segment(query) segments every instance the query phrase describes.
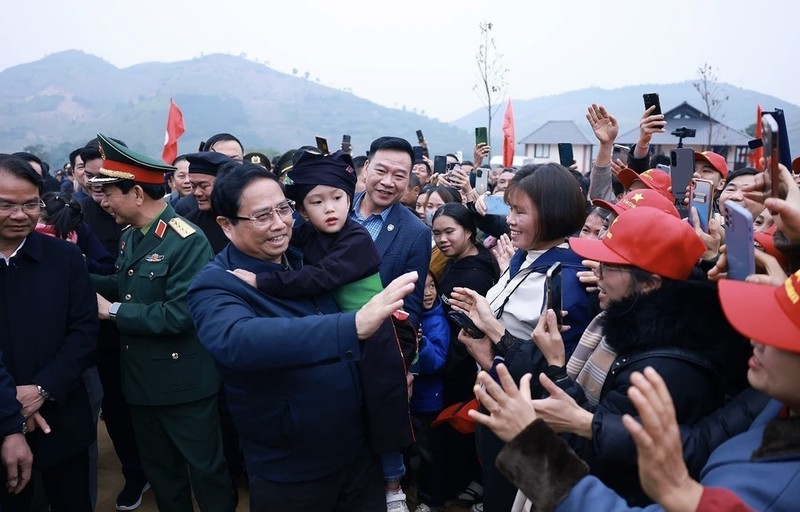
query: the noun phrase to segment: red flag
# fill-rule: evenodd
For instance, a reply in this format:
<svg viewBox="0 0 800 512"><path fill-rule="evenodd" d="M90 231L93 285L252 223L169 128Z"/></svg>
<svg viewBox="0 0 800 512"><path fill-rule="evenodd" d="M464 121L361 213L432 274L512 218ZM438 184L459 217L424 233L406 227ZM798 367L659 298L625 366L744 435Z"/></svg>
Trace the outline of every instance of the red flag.
<svg viewBox="0 0 800 512"><path fill-rule="evenodd" d="M760 163L760 160L763 156L763 147L761 147L750 151L749 158L751 166L759 170L764 170ZM761 122L762 116L762 108L760 104L757 107L757 113L755 127L755 139L762 139L762 126Z"/></svg>
<svg viewBox="0 0 800 512"><path fill-rule="evenodd" d="M162 160L170 166L178 154L178 139L185 131L183 116L180 110L171 97L167 123Z"/></svg>
<svg viewBox="0 0 800 512"><path fill-rule="evenodd" d="M513 112L511 100L509 97L504 116L503 127L503 163L504 167L511 167L513 163L513 159L515 151L515 132Z"/></svg>

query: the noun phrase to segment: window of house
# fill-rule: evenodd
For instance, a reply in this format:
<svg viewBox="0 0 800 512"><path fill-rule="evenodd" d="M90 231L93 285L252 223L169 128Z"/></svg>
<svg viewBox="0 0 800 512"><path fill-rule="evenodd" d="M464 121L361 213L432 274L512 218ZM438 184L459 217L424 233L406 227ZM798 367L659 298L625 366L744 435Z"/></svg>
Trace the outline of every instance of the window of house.
<svg viewBox="0 0 800 512"><path fill-rule="evenodd" d="M550 158L550 145L544 144L534 144L534 158Z"/></svg>

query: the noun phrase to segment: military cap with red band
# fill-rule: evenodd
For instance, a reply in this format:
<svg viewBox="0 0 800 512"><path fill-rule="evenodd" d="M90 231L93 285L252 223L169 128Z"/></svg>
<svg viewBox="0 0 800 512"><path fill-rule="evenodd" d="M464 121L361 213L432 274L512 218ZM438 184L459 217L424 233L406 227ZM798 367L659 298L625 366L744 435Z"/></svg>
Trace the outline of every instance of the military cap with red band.
<svg viewBox="0 0 800 512"><path fill-rule="evenodd" d="M98 134L97 139L100 146L100 152L103 159L103 164L97 176L88 180L89 183L100 185L114 183L125 180L129 180L144 184L165 184L165 173L174 172L177 168L121 145L103 134Z"/></svg>

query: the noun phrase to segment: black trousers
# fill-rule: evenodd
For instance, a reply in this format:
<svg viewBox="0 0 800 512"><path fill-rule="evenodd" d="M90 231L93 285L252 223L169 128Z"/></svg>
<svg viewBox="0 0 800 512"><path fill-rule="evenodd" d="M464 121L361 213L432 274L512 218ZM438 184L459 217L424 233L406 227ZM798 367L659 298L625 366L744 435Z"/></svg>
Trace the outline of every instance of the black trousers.
<svg viewBox="0 0 800 512"><path fill-rule="evenodd" d="M360 451L354 462L337 472L317 480L294 483L286 483L269 481L250 474L250 512L306 512L310 511L329 512L373 512L387 509L383 477L379 457L364 446Z"/></svg>
<svg viewBox="0 0 800 512"><path fill-rule="evenodd" d="M41 470L41 479L51 512L92 512L92 508L89 491L89 459L88 450L82 450L79 454L70 459L54 466ZM4 485L0 492L0 509L4 512L26 512L30 510L34 492L34 483L33 479L20 494L15 495L7 492ZM6 482L5 473L3 469L3 482Z"/></svg>
<svg viewBox="0 0 800 512"><path fill-rule="evenodd" d="M119 352L114 353L98 352L97 367L103 389L102 409L104 422L116 454L120 461L125 479L141 482L147 482L142 466L131 421L129 407L122 392L121 379L121 365Z"/></svg>

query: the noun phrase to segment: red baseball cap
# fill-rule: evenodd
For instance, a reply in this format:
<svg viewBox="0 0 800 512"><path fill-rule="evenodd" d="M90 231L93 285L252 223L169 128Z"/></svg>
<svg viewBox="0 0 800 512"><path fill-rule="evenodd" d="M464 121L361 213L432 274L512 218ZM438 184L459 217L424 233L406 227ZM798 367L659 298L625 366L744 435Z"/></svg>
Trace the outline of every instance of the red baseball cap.
<svg viewBox="0 0 800 512"><path fill-rule="evenodd" d="M681 217L673 202L669 200L659 192L651 189L642 189L629 192L618 203L611 203L602 199L596 199L592 200L592 204L613 212L619 215L624 211L630 210L639 207L646 207L655 208L670 214L677 218Z"/></svg>
<svg viewBox="0 0 800 512"><path fill-rule="evenodd" d="M710 151L704 151L702 152L695 152L695 162L701 161L707 163L718 172L719 172L723 179L726 179L729 172L725 158L721 155Z"/></svg>
<svg viewBox="0 0 800 512"><path fill-rule="evenodd" d="M468 414L468 410L478 410L478 402L476 398L469 401L457 403L444 409L430 425L435 427L448 422L455 430L465 434L474 433L476 428L475 422Z"/></svg>
<svg viewBox="0 0 800 512"><path fill-rule="evenodd" d="M618 181L623 185L626 190L630 188L634 181L640 181L648 188L659 192L671 201L675 201L670 189L672 184L670 175L658 169L651 169L639 174L629 168L623 168L617 176Z"/></svg>
<svg viewBox="0 0 800 512"><path fill-rule="evenodd" d="M570 247L582 257L604 263L633 266L661 276L677 280L685 280L705 250L704 244L687 222L655 208L639 208L622 212L612 223L604 239L600 240L581 239L573 237L569 239Z"/></svg>
<svg viewBox="0 0 800 512"><path fill-rule="evenodd" d="M726 279L719 282L719 295L724 313L733 327L743 335L759 342L790 352L800 353L800 272L795 272L780 286L776 287Z"/></svg>
<svg viewBox="0 0 800 512"><path fill-rule="evenodd" d="M754 241L756 248L763 250L766 253L774 257L785 270L789 262L787 256L782 252L776 248L773 236L778 226L774 224L764 231L754 233Z"/></svg>

